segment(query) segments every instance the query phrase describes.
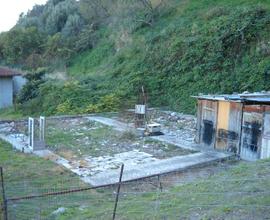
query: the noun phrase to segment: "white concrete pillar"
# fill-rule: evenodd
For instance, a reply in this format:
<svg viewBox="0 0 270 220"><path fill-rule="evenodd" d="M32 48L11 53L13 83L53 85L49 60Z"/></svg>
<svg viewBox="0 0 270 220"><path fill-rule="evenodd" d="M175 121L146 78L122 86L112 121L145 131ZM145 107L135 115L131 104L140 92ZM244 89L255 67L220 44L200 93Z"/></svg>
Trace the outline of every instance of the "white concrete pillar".
<svg viewBox="0 0 270 220"><path fill-rule="evenodd" d="M29 117L28 122L28 138L29 148L33 150L34 148L34 118Z"/></svg>

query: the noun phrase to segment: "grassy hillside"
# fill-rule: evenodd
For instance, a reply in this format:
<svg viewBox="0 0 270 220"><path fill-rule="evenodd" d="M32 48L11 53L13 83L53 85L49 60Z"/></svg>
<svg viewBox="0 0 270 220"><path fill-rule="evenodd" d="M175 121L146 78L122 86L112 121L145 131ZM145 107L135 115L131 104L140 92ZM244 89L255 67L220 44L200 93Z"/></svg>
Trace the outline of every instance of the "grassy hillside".
<svg viewBox="0 0 270 220"><path fill-rule="evenodd" d="M78 56L72 61L68 71L70 75L76 78L84 75L103 78L105 72L110 81L104 84L113 91L127 97L134 95L143 84L148 91L151 103L155 105L168 105L176 110L190 112L194 111L194 101L189 96L201 93L230 93L235 92L268 90L270 86L269 82L270 66L269 24L270 18L269 1L263 1L259 4L255 1L244 0L240 1L179 1L152 26L125 35L123 45L116 53L117 40L110 36L101 43L95 49ZM114 34L113 30L107 31Z"/></svg>
<svg viewBox="0 0 270 220"><path fill-rule="evenodd" d="M138 22L138 14L142 13L140 8L135 4L124 10L113 11L95 30L84 28L92 33L88 36L85 32L78 34L79 38L71 38L61 43L60 32L52 36L48 36L44 58L49 54L54 54L45 71L47 77L40 79L34 78L18 99L18 108L25 114L37 114L41 112L45 114L82 113L109 111L114 111L124 107L132 106L138 97L139 90L144 84L151 106L167 106L171 109L191 113L195 113L195 100L189 96L201 93L231 93L236 92L270 90L270 1L242 0L238 1L228 0L217 1L211 0L167 0L166 5L153 15L150 23L143 24ZM92 45L82 50L77 50L64 47L72 43L84 44L81 37L86 35L92 39ZM59 69L56 64L62 56L66 64L66 68ZM29 33L36 33L32 29ZM154 6L156 1L151 1Z"/></svg>

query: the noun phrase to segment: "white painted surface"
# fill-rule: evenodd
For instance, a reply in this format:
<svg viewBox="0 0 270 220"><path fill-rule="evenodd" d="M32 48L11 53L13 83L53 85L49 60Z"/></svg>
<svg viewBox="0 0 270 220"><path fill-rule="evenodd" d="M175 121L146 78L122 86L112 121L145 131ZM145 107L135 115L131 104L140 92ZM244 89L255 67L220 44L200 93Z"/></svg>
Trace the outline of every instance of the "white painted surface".
<svg viewBox="0 0 270 220"><path fill-rule="evenodd" d="M28 123L28 132L29 144L29 148L32 150L34 150L34 118L30 118L29 116Z"/></svg>
<svg viewBox="0 0 270 220"><path fill-rule="evenodd" d="M145 114L146 112L146 106L144 105L135 105L135 113L138 114Z"/></svg>
<svg viewBox="0 0 270 220"><path fill-rule="evenodd" d="M40 116L39 123L39 135L40 141L45 141L45 128L46 120L44 116Z"/></svg>

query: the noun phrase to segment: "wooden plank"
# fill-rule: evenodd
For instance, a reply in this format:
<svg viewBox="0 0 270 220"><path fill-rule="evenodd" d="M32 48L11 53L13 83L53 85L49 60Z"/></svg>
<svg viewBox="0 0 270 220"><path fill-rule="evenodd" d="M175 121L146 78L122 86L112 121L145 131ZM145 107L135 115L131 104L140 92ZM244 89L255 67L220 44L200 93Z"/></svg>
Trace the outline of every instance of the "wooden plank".
<svg viewBox="0 0 270 220"><path fill-rule="evenodd" d="M265 159L270 157L270 113L266 113L264 116L264 126L263 132L262 143L260 159Z"/></svg>
<svg viewBox="0 0 270 220"><path fill-rule="evenodd" d="M219 101L218 104L217 124L217 131L216 146L214 146L218 149L225 150L227 149L228 135L229 120L230 106L230 102L224 101Z"/></svg>

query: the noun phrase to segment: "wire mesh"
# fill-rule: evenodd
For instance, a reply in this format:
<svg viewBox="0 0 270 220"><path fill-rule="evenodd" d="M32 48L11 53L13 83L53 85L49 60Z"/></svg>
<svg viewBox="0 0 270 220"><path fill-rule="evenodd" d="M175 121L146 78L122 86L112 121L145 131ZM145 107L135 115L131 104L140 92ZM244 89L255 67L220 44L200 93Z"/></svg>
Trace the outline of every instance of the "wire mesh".
<svg viewBox="0 0 270 220"><path fill-rule="evenodd" d="M206 176L206 167L203 171L192 171L148 178L122 184L117 212L117 219L209 219L213 219L217 216L221 219L266 219L270 214L270 180L269 176L260 175L251 177L238 175L237 177L229 178L225 175L214 181L211 177L212 167ZM44 219L112 219L117 186L113 185L96 189L92 189L78 178L71 177L52 179L41 176L34 178L26 175L22 178L8 183L6 187L8 202L8 219L12 220ZM125 146L119 144L115 136L120 136L111 130L92 122L84 121L77 118L69 119L49 118L46 125L50 137L47 148L64 157L69 157L68 152L74 153L79 158L90 150L89 140L95 140L91 144L100 150L91 149L91 155L100 156L112 149L114 154L130 150L127 134L120 137L126 142ZM127 111L125 107L119 118L127 124L134 122L134 114ZM15 129L27 135L27 130L22 130L28 125L24 122ZM221 170L231 169L229 164L219 163L217 167ZM145 139L144 136L136 146L136 149L145 147ZM148 117L156 118L161 117L153 109L153 113ZM71 132L75 134L71 141L65 140ZM156 150L150 146L147 153L155 154ZM61 144L54 142L58 138L66 144ZM59 130L64 133L64 138L57 134ZM72 128L67 129L65 124L72 124ZM98 134L88 132L97 129ZM258 164L258 170L262 169L262 164ZM136 101L129 106L134 108ZM194 176L207 178L202 179L194 178ZM19 197L32 197L29 198L13 199ZM84 131L86 139L81 138ZM108 139L112 140L108 148ZM264 187L258 188L258 183ZM89 126L89 130L83 128ZM82 144L81 140L86 140ZM32 196L41 195L38 197Z"/></svg>
<svg viewBox="0 0 270 220"><path fill-rule="evenodd" d="M196 218L200 218L204 216L218 216L226 219L237 218L243 219L243 215L247 219L267 219L266 216L269 216L270 198L270 179L267 177L242 177L229 179L221 178L218 180L206 179L190 181L178 179L172 179L167 176L158 176L135 181L122 183L119 197L119 201L116 215L118 219L188 219L192 217ZM72 191L75 189L85 189L85 185L80 183L76 178L72 179L59 181L57 185L52 186L45 184L45 180L32 180L21 182L15 182L7 185L8 199L8 220L18 219L23 220L38 219L112 219L113 212L117 188L117 185L112 185L95 189L90 189L83 191ZM20 199L16 200L16 197L25 196L42 195L43 192L45 195L37 198L25 199ZM260 189L257 188L258 181L264 187ZM45 194L48 193L57 193L53 195Z"/></svg>

